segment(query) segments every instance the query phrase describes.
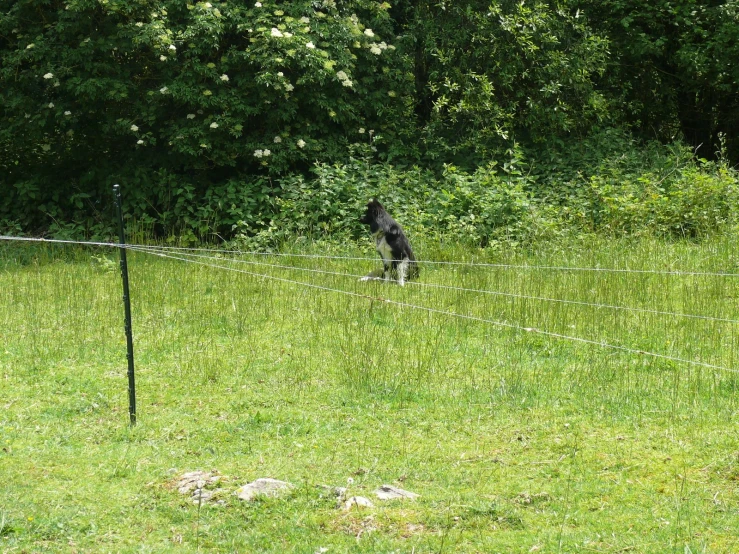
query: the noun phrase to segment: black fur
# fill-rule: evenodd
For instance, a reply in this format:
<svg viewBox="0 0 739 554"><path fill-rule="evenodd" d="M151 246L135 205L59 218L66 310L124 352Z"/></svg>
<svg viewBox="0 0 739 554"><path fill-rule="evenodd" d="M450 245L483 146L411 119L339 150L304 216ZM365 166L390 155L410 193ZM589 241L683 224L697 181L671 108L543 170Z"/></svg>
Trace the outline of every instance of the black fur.
<svg viewBox="0 0 739 554"><path fill-rule="evenodd" d="M360 218L360 222L369 225L372 234L376 242L376 248L383 261L384 268L382 272L382 278L388 280L392 278L397 280L399 284L403 285L405 280L417 278L419 274L419 268L411 248L410 244L401 227L387 212L379 201L373 199L368 203L364 216ZM377 278L375 274L370 274L366 279Z"/></svg>

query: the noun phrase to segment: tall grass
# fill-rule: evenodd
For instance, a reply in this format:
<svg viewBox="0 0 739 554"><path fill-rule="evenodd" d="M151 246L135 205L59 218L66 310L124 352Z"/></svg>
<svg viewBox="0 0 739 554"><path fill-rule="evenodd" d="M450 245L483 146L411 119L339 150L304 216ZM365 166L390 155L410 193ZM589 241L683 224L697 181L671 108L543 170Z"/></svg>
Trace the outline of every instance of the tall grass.
<svg viewBox="0 0 739 554"><path fill-rule="evenodd" d="M732 552L737 550L739 441L736 430L737 332L737 276L575 271L557 267L736 273L739 259L730 237L706 242L612 241L550 245L536 251L512 250L465 251L451 245L419 245L420 259L451 259L519 266L424 265L420 282L401 287L355 280L378 264L374 261L242 256L199 261L240 270L232 271L135 252L130 255L139 416L138 426L127 427L125 357L120 282L114 253L49 247L3 249L0 276L0 377L2 381L0 551L265 551L316 552L320 547L339 552L575 552ZM298 486L289 498L245 504L224 493L224 507L196 506L167 486L177 474L194 469L218 469L229 488L261 476L287 479ZM380 504L368 512L343 512L316 484L345 485L352 478L351 492L368 496L386 481L422 494L417 502ZM717 369L544 335L525 327L722 367ZM246 274L243 270L343 291L352 295ZM346 276L253 265L255 261L338 273ZM651 310L637 311L549 301L542 298ZM680 317L655 311L707 316L723 320ZM393 304L384 300L438 310L447 314ZM347 249L340 253L364 257L370 253ZM451 314L471 316L505 325L462 318Z"/></svg>

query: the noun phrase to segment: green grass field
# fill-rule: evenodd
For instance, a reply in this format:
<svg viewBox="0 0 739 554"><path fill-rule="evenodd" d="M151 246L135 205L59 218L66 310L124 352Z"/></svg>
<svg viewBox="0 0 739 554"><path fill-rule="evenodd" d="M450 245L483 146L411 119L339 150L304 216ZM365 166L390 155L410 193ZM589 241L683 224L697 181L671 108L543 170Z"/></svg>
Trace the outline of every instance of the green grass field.
<svg viewBox="0 0 739 554"><path fill-rule="evenodd" d="M374 553L507 552L739 552L739 277L637 272L566 271L552 266L739 273L739 255L730 237L702 243L592 240L531 251L475 251L474 261L549 268L510 268L462 265L425 265L418 284L359 283L354 277L199 258L193 260L354 293L350 295L137 252L129 253L137 372L138 425L129 427L121 284L116 251L0 244L0 552L370 552ZM194 469L220 472L220 504L198 504L172 486L178 476ZM304 258L242 257L246 260L359 276L378 266L378 262ZM286 497L246 503L231 494L236 488L261 476L289 481L296 486ZM343 510L320 485L343 486L372 500L375 508ZM420 259L469 260L473 253L455 246L421 247ZM372 492L385 483L421 494L416 501L379 501ZM540 331L608 343L622 350L546 335ZM341 255L371 256L368 250L329 250Z"/></svg>

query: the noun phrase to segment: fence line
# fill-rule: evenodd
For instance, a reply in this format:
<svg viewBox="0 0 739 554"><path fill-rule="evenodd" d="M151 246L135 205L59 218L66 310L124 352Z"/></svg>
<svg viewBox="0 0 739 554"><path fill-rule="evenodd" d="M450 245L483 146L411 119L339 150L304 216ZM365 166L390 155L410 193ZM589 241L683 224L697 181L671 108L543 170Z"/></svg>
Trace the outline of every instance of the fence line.
<svg viewBox="0 0 739 554"><path fill-rule="evenodd" d="M447 265L458 266L487 267L505 269L548 270L617 273L651 274L660 275L691 276L739 277L739 273L725 272L713 272L666 270L632 269L575 267L569 266L513 264L503 264L497 263L423 260L417 260L418 265ZM354 261L377 261L377 256L364 257L290 253L211 249L205 248L195 248L160 246L136 245L142 248L163 249L175 251L207 252L240 255L309 258Z"/></svg>
<svg viewBox="0 0 739 554"><path fill-rule="evenodd" d="M698 314L665 311L642 308L585 302L581 301L534 296L481 289L475 289L432 283L413 281L405 281L411 286L436 288L440 289L507 297L583 306L601 309L628 311L647 314L696 319L735 324L739 324L739 320ZM182 252L180 255L212 260L246 264L279 269L287 269L319 274L346 277L361 278L363 275L289 266L247 260L209 256L187 252ZM131 250L142 252L163 252L163 250L156 250L152 248L141 249L134 245Z"/></svg>
<svg viewBox="0 0 739 554"><path fill-rule="evenodd" d="M66 244L93 246L115 247L118 248L122 245L120 243L85 241L68 240L58 239L51 239L27 237L20 237L0 235L0 240L9 241L36 242L35 243ZM132 245L124 245L128 247Z"/></svg>
<svg viewBox="0 0 739 554"><path fill-rule="evenodd" d="M495 268L500 269L542 270L637 274L642 274L682 276L725 277L739 277L739 273L722 272L664 270L604 268L575 267L571 266L512 264L473 262L422 260L417 260L418 265L440 265ZM143 250L154 249L178 252L186 251L195 252L206 252L222 254L233 254L245 256L265 256L306 258L357 261L376 261L377 257L336 256L315 254L302 254L267 252L178 247L151 245L126 244L126 248L137 248ZM121 247L118 243L82 241L6 236L0 236L0 240L11 241L24 241L42 243L74 244L92 246Z"/></svg>
<svg viewBox="0 0 739 554"><path fill-rule="evenodd" d="M332 292L412 309L417 309L436 314L450 316L516 330L528 332L559 339L587 344L633 354L645 356L733 373L739 373L739 369L731 368L694 360L686 359L608 343L600 341L556 333L531 327L523 327L515 324L464 314L442 310L360 293L343 290L281 277L213 264L172 255L160 251L146 250L148 254L238 273L306 287L327 292Z"/></svg>

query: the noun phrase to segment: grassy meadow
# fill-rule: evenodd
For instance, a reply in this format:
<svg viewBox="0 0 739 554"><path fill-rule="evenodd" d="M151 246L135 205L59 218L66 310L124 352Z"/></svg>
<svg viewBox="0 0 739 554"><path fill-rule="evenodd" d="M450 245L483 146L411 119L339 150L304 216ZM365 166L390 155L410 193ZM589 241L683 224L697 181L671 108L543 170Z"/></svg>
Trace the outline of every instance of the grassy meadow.
<svg viewBox="0 0 739 554"><path fill-rule="evenodd" d="M105 249L1 244L0 252L0 552L369 552L374 553L739 552L739 276L739 261L734 238L692 242L586 240L535 249L471 251L450 244L420 245L420 260L459 260L527 267L423 264L420 281L403 287L355 279L378 266L378 261L275 256L201 257L167 252L190 262L139 252L129 252L139 424L128 426L125 342L117 252ZM218 471L221 503L198 503L175 490L176 477L193 470ZM234 489L263 476L288 481L296 486L286 497L246 503L233 496ZM349 486L349 494L369 497L375 507L346 510L320 485ZM415 501L379 501L372 491L387 483L420 494ZM295 252L374 257L370 249L307 246ZM620 272L567 270L563 267L629 269Z"/></svg>

